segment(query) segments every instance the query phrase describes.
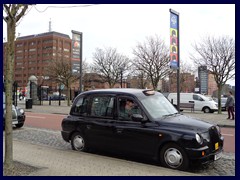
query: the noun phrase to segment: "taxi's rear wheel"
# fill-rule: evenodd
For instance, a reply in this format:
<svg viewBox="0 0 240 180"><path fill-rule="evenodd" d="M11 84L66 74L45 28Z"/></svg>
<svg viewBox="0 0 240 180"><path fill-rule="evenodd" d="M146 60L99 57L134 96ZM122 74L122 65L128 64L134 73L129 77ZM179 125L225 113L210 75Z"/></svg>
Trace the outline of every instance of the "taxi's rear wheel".
<svg viewBox="0 0 240 180"><path fill-rule="evenodd" d="M77 132L73 134L71 138L71 145L73 150L82 151L87 151L88 148L87 147L86 141L84 137L80 132Z"/></svg>
<svg viewBox="0 0 240 180"><path fill-rule="evenodd" d="M173 169L184 170L188 169L189 165L189 160L186 153L185 152L181 147L174 143L170 143L168 144L167 144L161 149L160 154L160 161L163 166Z"/></svg>

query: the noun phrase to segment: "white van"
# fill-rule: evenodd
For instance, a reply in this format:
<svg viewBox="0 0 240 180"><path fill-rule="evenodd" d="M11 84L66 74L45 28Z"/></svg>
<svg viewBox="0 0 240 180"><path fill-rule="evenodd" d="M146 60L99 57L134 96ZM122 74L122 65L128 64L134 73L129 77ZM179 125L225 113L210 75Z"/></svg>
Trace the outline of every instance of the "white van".
<svg viewBox="0 0 240 180"><path fill-rule="evenodd" d="M200 94L192 93L180 93L180 106L182 102L183 103L194 103L194 110L201 111L202 111L205 113L212 113L216 111L218 111L217 103L211 98ZM173 102L173 104L176 108L177 104L177 93L169 93L167 96L168 100L171 102ZM180 108L181 110L181 105Z"/></svg>

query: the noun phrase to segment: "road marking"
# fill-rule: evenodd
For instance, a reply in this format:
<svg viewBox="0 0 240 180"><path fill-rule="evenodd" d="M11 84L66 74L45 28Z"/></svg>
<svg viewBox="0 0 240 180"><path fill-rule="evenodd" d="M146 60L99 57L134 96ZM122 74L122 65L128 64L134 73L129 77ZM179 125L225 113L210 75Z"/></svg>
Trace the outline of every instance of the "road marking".
<svg viewBox="0 0 240 180"><path fill-rule="evenodd" d="M37 114L51 116L57 116L55 115L65 117L69 115L67 114L60 114L54 113L56 114L45 113L41 113L29 112L25 112L26 114ZM28 116L29 115L27 115L27 116Z"/></svg>
<svg viewBox="0 0 240 180"><path fill-rule="evenodd" d="M235 135L231 134L221 134L224 136L229 136L233 137Z"/></svg>
<svg viewBox="0 0 240 180"><path fill-rule="evenodd" d="M26 117L37 118L42 119L46 119L46 117L35 116L31 116L27 115Z"/></svg>

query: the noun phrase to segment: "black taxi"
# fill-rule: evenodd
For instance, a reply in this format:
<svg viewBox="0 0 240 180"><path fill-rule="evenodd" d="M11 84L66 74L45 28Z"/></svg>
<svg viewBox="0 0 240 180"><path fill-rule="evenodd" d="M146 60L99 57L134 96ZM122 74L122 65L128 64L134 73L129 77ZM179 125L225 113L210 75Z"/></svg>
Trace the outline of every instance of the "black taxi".
<svg viewBox="0 0 240 180"><path fill-rule="evenodd" d="M187 170L192 163L203 164L212 162L220 158L223 150L223 145L224 139L220 132L220 128L216 125L179 114L171 103L160 93L152 90L136 89L128 89L112 89L94 90L81 93L75 99L71 108L70 113L62 122L62 129L61 133L64 140L71 143L72 149L80 151L86 151L90 148L100 149L108 151L117 152L128 155L138 155L141 157L152 158L160 162L163 166L174 169Z"/></svg>

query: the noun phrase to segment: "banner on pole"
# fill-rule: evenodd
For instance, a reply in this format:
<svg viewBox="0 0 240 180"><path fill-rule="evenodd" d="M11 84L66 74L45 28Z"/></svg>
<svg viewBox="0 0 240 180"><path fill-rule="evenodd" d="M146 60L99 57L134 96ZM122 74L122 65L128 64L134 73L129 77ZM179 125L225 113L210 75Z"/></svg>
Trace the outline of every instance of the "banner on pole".
<svg viewBox="0 0 240 180"><path fill-rule="evenodd" d="M177 14L173 13L170 9L170 68L173 69L178 69L179 67L179 51L178 53L179 47L179 28L178 24L179 22L178 18L179 18Z"/></svg>

